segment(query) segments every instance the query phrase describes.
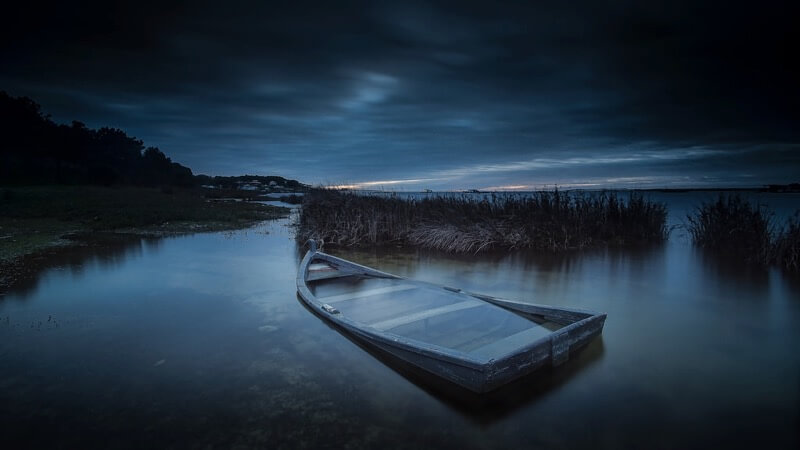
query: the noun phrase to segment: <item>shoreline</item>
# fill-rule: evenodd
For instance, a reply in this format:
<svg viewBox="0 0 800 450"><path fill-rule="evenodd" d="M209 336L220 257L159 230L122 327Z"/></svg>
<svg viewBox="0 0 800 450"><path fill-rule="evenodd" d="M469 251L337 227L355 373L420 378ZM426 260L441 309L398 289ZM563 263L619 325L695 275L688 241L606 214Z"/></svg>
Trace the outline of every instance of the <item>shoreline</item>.
<svg viewBox="0 0 800 450"><path fill-rule="evenodd" d="M166 238L192 235L200 233L209 233L247 229L264 222L285 218L289 215L281 215L266 219L234 224L185 222L180 224L171 224L168 229L160 227L129 228L113 230L72 230L41 245L37 245L30 250L11 254L5 254L0 260L0 298L6 295L10 290L35 278L45 270L66 265L70 261L100 254L118 248L123 248L146 239L158 240Z"/></svg>
<svg viewBox="0 0 800 450"><path fill-rule="evenodd" d="M116 247L144 238L160 238L198 233L245 229L262 222L288 217L291 209L252 202L222 202L209 200L202 189L178 189L165 192L159 189L136 187L52 186L15 186L0 188L0 297L14 287L49 267L58 266L60 261L90 250L97 252Z"/></svg>

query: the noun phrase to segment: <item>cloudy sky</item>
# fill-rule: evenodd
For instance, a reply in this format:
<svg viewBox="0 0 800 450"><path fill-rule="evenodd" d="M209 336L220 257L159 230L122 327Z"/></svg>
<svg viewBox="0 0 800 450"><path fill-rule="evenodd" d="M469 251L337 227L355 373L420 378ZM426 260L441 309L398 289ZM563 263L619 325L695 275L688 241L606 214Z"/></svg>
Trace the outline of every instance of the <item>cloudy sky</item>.
<svg viewBox="0 0 800 450"><path fill-rule="evenodd" d="M671 1L436 2L390 1L356 2L330 0L266 2L215 1L102 3L62 2L49 6L31 1L4 7L4 23L0 30L0 88L12 95L33 97L57 122L80 120L91 126L118 126L201 174L278 174L306 182L396 189L537 188L547 185L598 187L743 186L800 181L800 86L797 11L786 4L761 0L740 6L733 2Z"/></svg>

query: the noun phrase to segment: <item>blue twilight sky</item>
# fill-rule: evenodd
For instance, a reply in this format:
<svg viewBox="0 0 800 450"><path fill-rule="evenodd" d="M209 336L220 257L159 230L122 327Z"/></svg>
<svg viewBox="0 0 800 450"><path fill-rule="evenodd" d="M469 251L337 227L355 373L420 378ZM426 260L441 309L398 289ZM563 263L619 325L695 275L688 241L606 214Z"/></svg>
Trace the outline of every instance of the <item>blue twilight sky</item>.
<svg viewBox="0 0 800 450"><path fill-rule="evenodd" d="M392 189L537 188L547 185L605 187L747 186L800 181L799 86L796 7L787 2L618 1L594 2L580 1L533 2L296 1L290 2L62 2L50 5L23 1L7 10L0 48L0 88L15 96L29 95L60 123L78 119L93 127L117 126L197 172L214 175L277 174L307 182Z"/></svg>

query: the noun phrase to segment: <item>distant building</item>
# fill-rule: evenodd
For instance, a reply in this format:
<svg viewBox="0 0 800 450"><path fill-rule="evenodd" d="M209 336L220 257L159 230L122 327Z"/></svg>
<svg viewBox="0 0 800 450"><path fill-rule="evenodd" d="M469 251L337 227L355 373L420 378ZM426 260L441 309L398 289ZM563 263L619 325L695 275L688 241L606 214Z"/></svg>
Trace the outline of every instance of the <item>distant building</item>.
<svg viewBox="0 0 800 450"><path fill-rule="evenodd" d="M253 191L262 189L261 182L257 180L250 180L246 181L237 181L236 183L239 190Z"/></svg>

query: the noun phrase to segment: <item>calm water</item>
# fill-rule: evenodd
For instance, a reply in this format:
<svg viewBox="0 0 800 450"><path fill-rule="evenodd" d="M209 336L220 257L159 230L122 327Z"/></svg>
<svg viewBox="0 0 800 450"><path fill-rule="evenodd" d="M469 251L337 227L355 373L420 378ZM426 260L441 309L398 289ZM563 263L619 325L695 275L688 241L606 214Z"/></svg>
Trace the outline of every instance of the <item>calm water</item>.
<svg viewBox="0 0 800 450"><path fill-rule="evenodd" d="M642 250L593 252L560 256L486 255L463 257L411 251L336 251L338 255L394 273L515 299L608 312L604 334L562 367L544 371L485 399L461 395L389 360L378 359L306 310L296 296L294 279L301 254L284 219L241 232L205 234L153 241L137 240L44 272L36 283L0 298L0 439L3 448L38 447L110 447L423 448L691 448L722 447L797 448L800 443L800 280L775 270L747 269L692 249L684 232L676 229L667 245ZM670 223L677 224L698 199L698 194L656 194L670 204ZM800 196L761 196L783 213L800 206Z"/></svg>

